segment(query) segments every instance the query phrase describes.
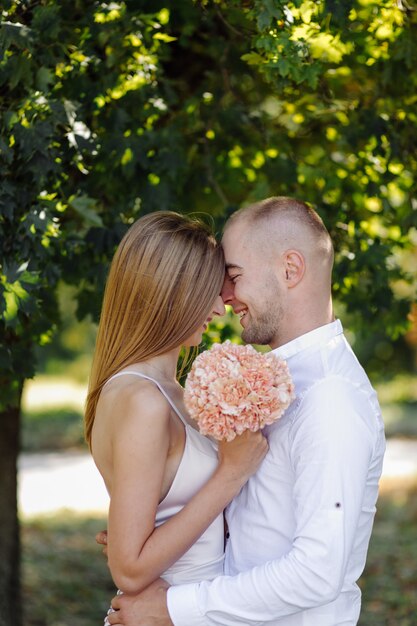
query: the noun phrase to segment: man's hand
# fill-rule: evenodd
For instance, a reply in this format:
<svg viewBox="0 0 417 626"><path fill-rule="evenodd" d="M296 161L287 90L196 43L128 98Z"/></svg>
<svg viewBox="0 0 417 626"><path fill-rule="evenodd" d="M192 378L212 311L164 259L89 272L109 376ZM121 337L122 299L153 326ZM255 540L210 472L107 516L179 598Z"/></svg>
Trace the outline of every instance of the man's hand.
<svg viewBox="0 0 417 626"><path fill-rule="evenodd" d="M173 626L168 613L166 600L167 596L168 583L162 579L157 579L142 592L135 596L122 594L117 596L112 600L111 604L115 612L108 615L107 618L111 626Z"/></svg>
<svg viewBox="0 0 417 626"><path fill-rule="evenodd" d="M98 544L104 546L103 550L103 554L107 556L107 530L102 530L96 534L95 539Z"/></svg>

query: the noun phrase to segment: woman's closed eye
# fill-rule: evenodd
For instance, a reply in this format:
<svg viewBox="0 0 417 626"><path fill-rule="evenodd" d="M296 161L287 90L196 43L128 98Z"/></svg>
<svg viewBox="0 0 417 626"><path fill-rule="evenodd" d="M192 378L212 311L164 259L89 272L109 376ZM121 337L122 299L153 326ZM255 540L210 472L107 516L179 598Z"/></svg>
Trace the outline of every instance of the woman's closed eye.
<svg viewBox="0 0 417 626"><path fill-rule="evenodd" d="M237 279L241 276L241 274L237 274L232 276L229 275L229 280L234 284L236 284Z"/></svg>

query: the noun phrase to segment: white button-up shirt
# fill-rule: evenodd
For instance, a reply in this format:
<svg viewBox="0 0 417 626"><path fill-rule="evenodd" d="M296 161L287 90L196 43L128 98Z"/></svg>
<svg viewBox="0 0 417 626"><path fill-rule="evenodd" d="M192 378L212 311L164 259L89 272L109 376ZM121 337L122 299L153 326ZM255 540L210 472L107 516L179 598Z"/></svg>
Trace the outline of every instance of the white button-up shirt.
<svg viewBox="0 0 417 626"><path fill-rule="evenodd" d="M282 418L264 431L269 441L269 451L261 466L226 510L230 534L226 549L225 576L201 583L171 587L168 592L168 610L175 626L245 626L266 624L276 626L355 626L359 618L361 595L356 582L363 571L372 527L385 447L383 424L376 395L344 336L341 323L336 321L312 331L275 350L275 354L287 360L296 389L296 398Z"/></svg>

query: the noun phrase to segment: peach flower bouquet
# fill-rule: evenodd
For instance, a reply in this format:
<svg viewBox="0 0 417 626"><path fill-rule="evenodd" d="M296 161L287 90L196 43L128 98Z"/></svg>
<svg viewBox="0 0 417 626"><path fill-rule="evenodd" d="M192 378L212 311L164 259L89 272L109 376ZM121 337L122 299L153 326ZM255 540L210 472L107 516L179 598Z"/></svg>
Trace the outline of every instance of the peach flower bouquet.
<svg viewBox="0 0 417 626"><path fill-rule="evenodd" d="M215 344L208 350L197 356L186 379L184 396L186 407L191 417L197 421L200 432L217 440L230 441L247 429L256 431L280 418L295 397L293 383L286 362L271 353L263 354L258 352L250 345L237 345L227 341L222 344Z"/></svg>

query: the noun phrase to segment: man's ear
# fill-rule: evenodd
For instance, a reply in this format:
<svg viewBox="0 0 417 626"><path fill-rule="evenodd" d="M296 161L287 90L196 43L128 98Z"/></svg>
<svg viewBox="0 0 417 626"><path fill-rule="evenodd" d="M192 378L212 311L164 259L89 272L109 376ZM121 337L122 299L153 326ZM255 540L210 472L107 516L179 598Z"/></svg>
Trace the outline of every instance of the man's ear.
<svg viewBox="0 0 417 626"><path fill-rule="evenodd" d="M285 282L288 288L295 287L302 279L304 275L306 267L305 262L305 258L299 251L295 250L287 250L284 254L284 262Z"/></svg>

